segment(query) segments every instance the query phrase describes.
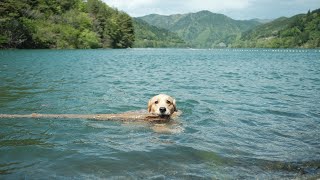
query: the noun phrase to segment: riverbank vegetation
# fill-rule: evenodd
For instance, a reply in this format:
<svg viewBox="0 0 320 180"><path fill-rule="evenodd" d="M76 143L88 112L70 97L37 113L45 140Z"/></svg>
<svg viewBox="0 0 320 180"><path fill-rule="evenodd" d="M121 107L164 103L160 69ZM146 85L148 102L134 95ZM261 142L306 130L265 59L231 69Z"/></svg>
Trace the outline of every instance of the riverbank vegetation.
<svg viewBox="0 0 320 180"><path fill-rule="evenodd" d="M0 16L0 48L56 48L60 49L85 48L123 48L132 47L134 40L134 32L132 18L125 13L112 8L99 0L89 0L85 1L79 0L61 0L57 1L53 0L44 1L38 0L5 0L0 2L0 11L2 12Z"/></svg>

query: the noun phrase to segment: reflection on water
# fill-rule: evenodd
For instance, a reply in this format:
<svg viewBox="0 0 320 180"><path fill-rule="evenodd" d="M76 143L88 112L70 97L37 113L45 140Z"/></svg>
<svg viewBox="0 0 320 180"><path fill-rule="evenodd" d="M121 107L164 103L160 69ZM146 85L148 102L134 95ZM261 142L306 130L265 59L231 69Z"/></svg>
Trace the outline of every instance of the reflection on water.
<svg viewBox="0 0 320 180"><path fill-rule="evenodd" d="M320 178L320 134L320 104L320 53L314 50L300 51L267 51L262 49L254 51L228 50L148 49L131 49L129 50L18 50L0 51L0 113L16 114L45 113L67 113L80 114L103 113L118 113L146 109L147 100L155 94L164 93L174 96L177 100L178 108L184 112L176 124L168 125L172 132L157 132L154 125L142 123L106 122L85 120L29 119L0 119L0 178L16 179L67 178L87 179L108 178L129 178L208 179L237 179L248 178L252 179L307 178L315 179Z"/></svg>

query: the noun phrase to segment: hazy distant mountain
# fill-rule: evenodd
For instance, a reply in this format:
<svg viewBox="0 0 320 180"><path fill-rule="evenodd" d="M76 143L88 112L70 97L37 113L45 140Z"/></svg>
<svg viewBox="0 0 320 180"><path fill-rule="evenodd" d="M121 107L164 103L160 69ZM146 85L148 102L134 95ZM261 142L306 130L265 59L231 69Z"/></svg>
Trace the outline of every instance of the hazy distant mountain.
<svg viewBox="0 0 320 180"><path fill-rule="evenodd" d="M255 18L250 20L255 21L256 21L263 24L268 23L274 20L272 19L263 19Z"/></svg>
<svg viewBox="0 0 320 180"><path fill-rule="evenodd" d="M228 17L222 14L218 14L207 11L201 11L196 13L180 14L170 15L168 16L153 14L137 18L145 21L151 25L169 30L169 31L177 33L177 35L187 42L191 47L203 48L207 48L216 47L227 45L234 42L238 37L240 39L241 33L253 28L261 24L258 20L235 20Z"/></svg>
<svg viewBox="0 0 320 180"><path fill-rule="evenodd" d="M291 17L293 18L282 17L275 19L275 20L268 23L266 23L251 29L243 33L242 38L240 39L246 40L244 39L261 38L265 38L277 35L279 31L285 28L292 22L293 22L296 17L300 16L302 15L297 15L299 16Z"/></svg>
<svg viewBox="0 0 320 180"><path fill-rule="evenodd" d="M153 26L142 20L137 18L133 18L133 23L135 31L135 38L134 47L186 47L186 43L176 34L165 29Z"/></svg>
<svg viewBox="0 0 320 180"><path fill-rule="evenodd" d="M300 14L289 18L283 17L276 19L273 21L256 27L248 31L243 33L242 37L236 41L233 45L235 47L257 47L280 48L289 48L298 47L313 48L320 47L320 9L311 12L310 11L306 14Z"/></svg>

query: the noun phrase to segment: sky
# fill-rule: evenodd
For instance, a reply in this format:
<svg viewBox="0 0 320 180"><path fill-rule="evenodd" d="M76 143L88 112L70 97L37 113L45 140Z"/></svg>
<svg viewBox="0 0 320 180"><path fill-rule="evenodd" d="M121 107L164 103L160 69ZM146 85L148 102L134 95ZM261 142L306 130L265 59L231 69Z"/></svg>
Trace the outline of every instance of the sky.
<svg viewBox="0 0 320 180"><path fill-rule="evenodd" d="M130 15L134 17L145 16L143 15L154 14L168 15L173 14L181 14L185 13L196 12L203 10L208 10L215 13L219 13L224 14L234 19L251 19L255 18L264 19L274 19L283 16L289 17L301 13L307 13L308 10L314 10L320 8L320 0L102 0L110 6L126 12Z"/></svg>

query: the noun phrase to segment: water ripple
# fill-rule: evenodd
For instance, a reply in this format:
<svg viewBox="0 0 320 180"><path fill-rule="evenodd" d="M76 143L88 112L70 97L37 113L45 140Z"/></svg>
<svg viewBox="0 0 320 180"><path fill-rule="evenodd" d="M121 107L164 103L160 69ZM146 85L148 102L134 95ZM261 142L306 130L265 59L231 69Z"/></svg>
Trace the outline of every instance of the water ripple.
<svg viewBox="0 0 320 180"><path fill-rule="evenodd" d="M77 114L102 113L117 113L145 109L150 96L161 93L170 94L176 98L178 107L183 113L177 124L170 128L181 128L178 133L154 133L152 125L143 123L103 122L85 120L27 119L0 119L0 178L11 179L40 179L44 177L58 179L102 179L106 178L139 179L147 178L154 179L313 179L319 178L320 144L319 134L320 124L320 94L320 56L318 52L289 53L259 50L253 51L166 49L129 49L125 50L39 50L1 51L0 62L0 113L27 114L35 112L42 113L73 113Z"/></svg>

